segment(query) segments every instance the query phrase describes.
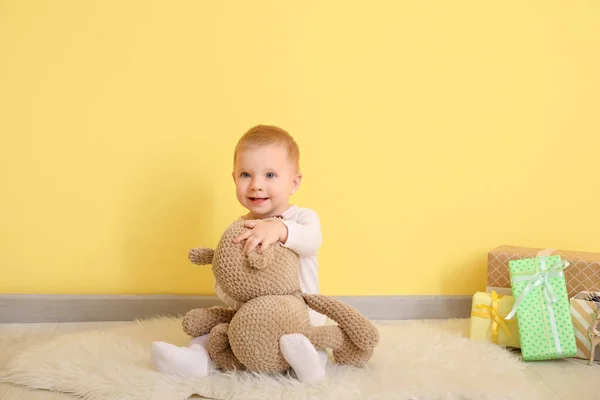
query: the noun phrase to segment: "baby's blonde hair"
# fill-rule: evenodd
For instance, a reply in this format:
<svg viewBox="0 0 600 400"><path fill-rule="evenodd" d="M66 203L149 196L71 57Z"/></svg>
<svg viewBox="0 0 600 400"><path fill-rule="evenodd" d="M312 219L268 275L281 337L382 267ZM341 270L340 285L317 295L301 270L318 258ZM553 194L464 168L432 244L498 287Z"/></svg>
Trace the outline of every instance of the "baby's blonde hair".
<svg viewBox="0 0 600 400"><path fill-rule="evenodd" d="M285 147L288 155L289 161L295 165L297 170L299 170L299 147L290 134L286 131L276 126L268 125L257 125L246 132L239 140L235 148L233 162L234 160L234 166L239 152L251 147L258 146L267 146L273 144L279 144Z"/></svg>

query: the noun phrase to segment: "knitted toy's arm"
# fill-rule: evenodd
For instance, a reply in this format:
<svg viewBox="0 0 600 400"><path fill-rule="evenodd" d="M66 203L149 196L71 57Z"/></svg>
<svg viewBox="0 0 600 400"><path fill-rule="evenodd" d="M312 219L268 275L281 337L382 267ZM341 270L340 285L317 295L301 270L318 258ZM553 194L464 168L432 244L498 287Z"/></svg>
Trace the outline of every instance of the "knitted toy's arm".
<svg viewBox="0 0 600 400"><path fill-rule="evenodd" d="M214 250L210 248L204 248L200 247L196 248L190 250L188 256L189 260L194 264L199 265L208 265L212 263L214 255Z"/></svg>
<svg viewBox="0 0 600 400"><path fill-rule="evenodd" d="M327 316L338 323L339 327L344 331L358 348L365 350L374 349L379 341L379 334L377 328L365 317L354 308L342 302L323 295L313 294L302 294L307 305L312 309Z"/></svg>

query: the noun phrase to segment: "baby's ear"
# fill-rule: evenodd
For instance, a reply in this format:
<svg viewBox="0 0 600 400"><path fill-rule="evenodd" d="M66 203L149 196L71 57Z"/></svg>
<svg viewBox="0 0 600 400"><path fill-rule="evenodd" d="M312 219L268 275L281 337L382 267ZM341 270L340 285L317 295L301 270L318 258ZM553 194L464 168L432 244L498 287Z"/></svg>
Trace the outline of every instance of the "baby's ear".
<svg viewBox="0 0 600 400"><path fill-rule="evenodd" d="M269 266L273 262L274 258L274 246L277 244L273 244L264 249L261 254L257 250L253 250L248 256L248 260L250 267L260 270L265 268Z"/></svg>
<svg viewBox="0 0 600 400"><path fill-rule="evenodd" d="M188 255L189 260L194 264L199 265L207 265L212 264L213 259L214 255L214 250L209 248L195 248L191 249Z"/></svg>

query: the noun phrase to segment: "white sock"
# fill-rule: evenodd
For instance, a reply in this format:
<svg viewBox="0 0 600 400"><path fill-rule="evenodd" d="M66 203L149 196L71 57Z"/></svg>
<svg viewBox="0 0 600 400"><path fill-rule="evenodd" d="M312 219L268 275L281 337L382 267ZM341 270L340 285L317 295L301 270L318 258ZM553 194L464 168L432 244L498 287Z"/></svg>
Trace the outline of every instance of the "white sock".
<svg viewBox="0 0 600 400"><path fill-rule="evenodd" d="M280 339L280 348L284 357L293 369L299 381L310 384L317 383L325 377L325 365L327 361L327 355L323 352L323 356L319 353L308 339L303 334L289 334L283 335Z"/></svg>
<svg viewBox="0 0 600 400"><path fill-rule="evenodd" d="M319 356L321 366L322 366L324 370L325 370L329 360L327 352L323 350L318 350L317 348L317 352Z"/></svg>
<svg viewBox="0 0 600 400"><path fill-rule="evenodd" d="M183 378L193 378L204 377L208 375L210 363L210 358L206 349L202 346L197 344L193 344L189 347L180 347L164 342L158 341L152 343L152 351L151 360L157 370L163 373Z"/></svg>
<svg viewBox="0 0 600 400"><path fill-rule="evenodd" d="M193 338L190 340L189 345L191 346L195 344L197 345L201 345L203 347L208 350L208 343L210 335L211 334L207 334L205 335Z"/></svg>

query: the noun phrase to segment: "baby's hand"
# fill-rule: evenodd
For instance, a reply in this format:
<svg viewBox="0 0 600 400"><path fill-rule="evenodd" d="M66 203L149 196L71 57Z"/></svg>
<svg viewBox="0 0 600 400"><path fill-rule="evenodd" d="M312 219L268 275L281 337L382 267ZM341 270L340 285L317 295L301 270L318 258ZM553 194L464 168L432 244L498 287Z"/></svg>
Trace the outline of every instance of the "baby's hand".
<svg viewBox="0 0 600 400"><path fill-rule="evenodd" d="M243 250L244 253L247 257L254 249L258 247L257 251L260 253L270 245L278 241L283 241L287 234L287 226L282 222L278 220L276 221L246 221L243 226L251 229L234 238L234 243L238 243L245 239L246 241Z"/></svg>

